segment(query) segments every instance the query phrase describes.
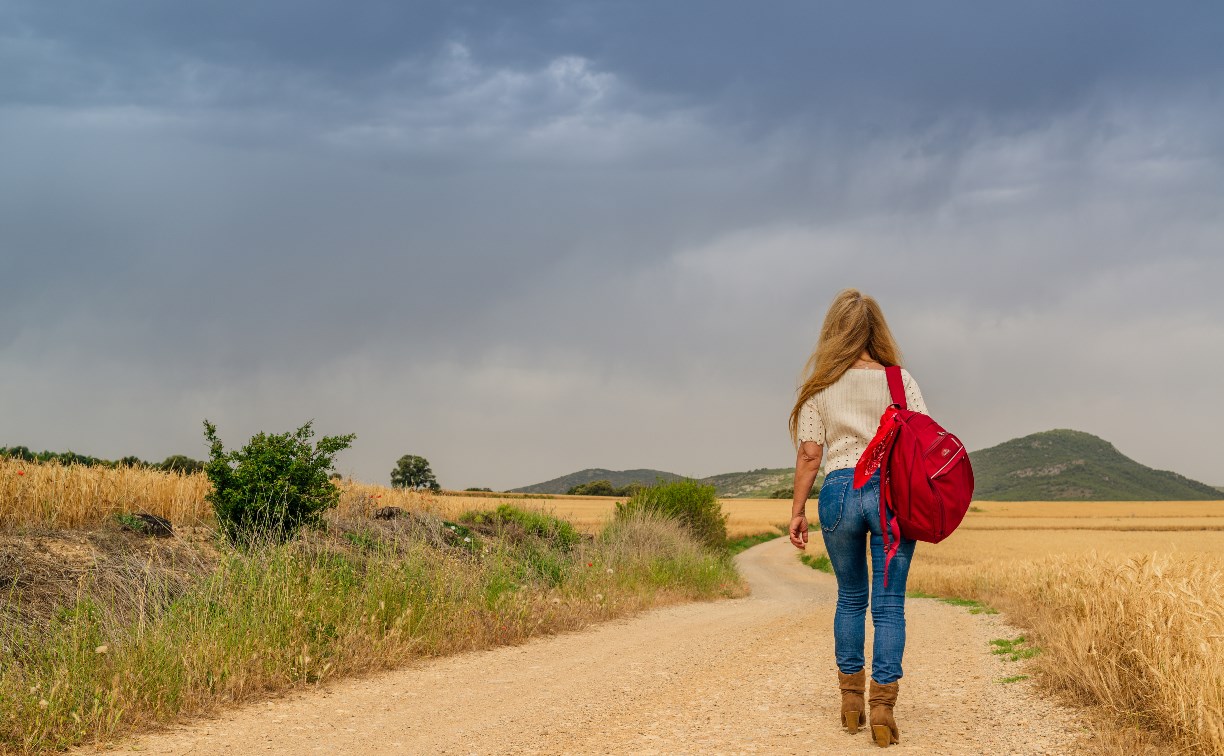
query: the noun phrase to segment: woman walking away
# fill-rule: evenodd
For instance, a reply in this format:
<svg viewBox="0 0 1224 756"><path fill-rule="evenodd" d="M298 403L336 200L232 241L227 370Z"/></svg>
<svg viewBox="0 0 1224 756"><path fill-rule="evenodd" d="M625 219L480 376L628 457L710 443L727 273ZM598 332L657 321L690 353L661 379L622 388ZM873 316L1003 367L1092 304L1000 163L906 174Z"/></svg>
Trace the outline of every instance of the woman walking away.
<svg viewBox="0 0 1224 756"><path fill-rule="evenodd" d="M907 575L916 542L903 538L889 568L887 588L883 584L885 554L879 514L879 471L860 489L853 488L854 467L877 430L881 415L891 402L885 367L899 365L901 357L877 301L849 288L836 295L823 324L816 349L808 361L790 420L790 433L798 448L790 537L792 545L804 550L809 536L805 505L823 460L826 474L818 499L818 513L824 545L836 576L838 593L834 622L835 656L840 678L842 723L850 733L857 733L864 709L865 675L865 617L870 597L874 635L872 659L869 720L876 744L884 747L899 742L899 731L892 712L898 693L905 639L904 605ZM906 371L901 371L909 410L927 413L918 385ZM870 591L867 558L868 545L871 554Z"/></svg>

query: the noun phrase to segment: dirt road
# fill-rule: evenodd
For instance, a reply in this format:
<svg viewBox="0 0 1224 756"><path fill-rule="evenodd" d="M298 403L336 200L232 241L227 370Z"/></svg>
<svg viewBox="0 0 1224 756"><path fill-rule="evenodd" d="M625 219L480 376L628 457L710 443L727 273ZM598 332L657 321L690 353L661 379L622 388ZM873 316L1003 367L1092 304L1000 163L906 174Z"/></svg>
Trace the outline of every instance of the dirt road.
<svg viewBox="0 0 1224 756"><path fill-rule="evenodd" d="M737 560L753 591L746 599L678 606L525 645L429 661L413 667L253 706L128 744L123 754L421 754L700 753L835 754L879 752L865 731L851 737L837 727L838 696L832 656L833 578L802 565L784 538L744 552ZM997 679L1018 673L1018 666L989 654L989 639L1016 635L996 617L978 615L927 598L908 602L908 642L897 717L903 738L895 753L934 754L1076 754L1077 729L1070 714L1035 695L1028 682L1001 684Z"/></svg>

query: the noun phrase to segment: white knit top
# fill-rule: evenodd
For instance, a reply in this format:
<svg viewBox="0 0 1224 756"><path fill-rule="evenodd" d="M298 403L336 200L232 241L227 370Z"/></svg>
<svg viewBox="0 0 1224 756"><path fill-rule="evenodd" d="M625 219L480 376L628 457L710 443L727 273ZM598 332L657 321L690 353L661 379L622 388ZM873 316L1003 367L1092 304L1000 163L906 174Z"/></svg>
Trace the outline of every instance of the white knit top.
<svg viewBox="0 0 1224 756"><path fill-rule="evenodd" d="M824 448L823 466L826 472L838 469L855 467L861 455L877 431L881 415L891 402L885 370L858 368L848 370L837 382L818 392L802 406L798 424L798 439L800 443L810 440L820 444ZM909 410L927 414L927 409L917 384L907 371L902 369L903 383Z"/></svg>

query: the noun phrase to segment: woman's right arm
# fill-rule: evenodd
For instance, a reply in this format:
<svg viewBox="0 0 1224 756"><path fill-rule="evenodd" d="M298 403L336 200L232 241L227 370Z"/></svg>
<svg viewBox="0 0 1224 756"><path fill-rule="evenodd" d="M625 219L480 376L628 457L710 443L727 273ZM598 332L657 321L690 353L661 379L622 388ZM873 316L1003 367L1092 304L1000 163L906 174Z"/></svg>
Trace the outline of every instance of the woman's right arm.
<svg viewBox="0 0 1224 756"><path fill-rule="evenodd" d="M808 538L808 523L806 515L806 504L820 467L823 455L823 447L814 441L804 441L799 447L796 460L791 522L789 532L790 541L796 548L805 549Z"/></svg>

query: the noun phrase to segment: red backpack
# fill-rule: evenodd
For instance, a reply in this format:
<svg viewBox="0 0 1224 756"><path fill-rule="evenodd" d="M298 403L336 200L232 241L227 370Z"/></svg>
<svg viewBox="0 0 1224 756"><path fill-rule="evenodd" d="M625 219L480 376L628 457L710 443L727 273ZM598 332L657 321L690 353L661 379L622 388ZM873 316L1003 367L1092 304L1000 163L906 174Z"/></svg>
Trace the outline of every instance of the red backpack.
<svg viewBox="0 0 1224 756"><path fill-rule="evenodd" d="M885 372L893 404L883 412L878 432L862 455L855 469L854 488L861 488L878 468L880 472L880 517L885 549L884 585L887 585L887 570L902 537L935 543L944 539L960 524L970 505L974 483L970 460L962 442L927 415L908 410L900 367L891 365Z"/></svg>

